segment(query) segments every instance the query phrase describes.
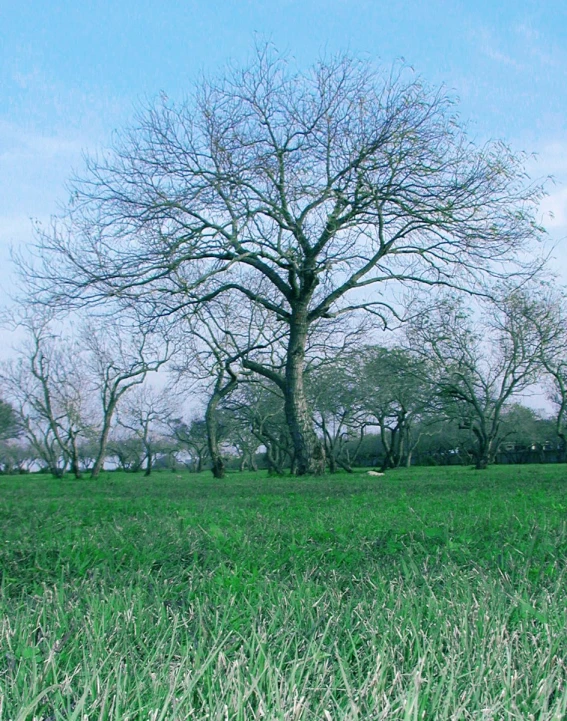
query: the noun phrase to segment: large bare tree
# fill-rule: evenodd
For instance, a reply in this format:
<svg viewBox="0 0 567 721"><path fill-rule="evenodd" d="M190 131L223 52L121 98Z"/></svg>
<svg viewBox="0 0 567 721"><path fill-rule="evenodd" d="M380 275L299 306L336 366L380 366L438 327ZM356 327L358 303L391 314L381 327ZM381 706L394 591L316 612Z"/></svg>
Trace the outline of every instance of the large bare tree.
<svg viewBox="0 0 567 721"><path fill-rule="evenodd" d="M110 298L132 303L152 317L186 316L191 307L232 292L265 310L286 333L285 366L279 371L247 357L242 363L275 382L284 393L286 417L294 447L296 473L321 472L325 466L324 450L314 428L304 389L305 350L310 327L323 319L365 311L387 318L394 309L390 288L409 283L438 284L475 289L487 274L504 275L541 234L534 215L542 189L526 181L523 154L515 154L503 143L474 144L468 137L446 92L429 86L403 66L385 70L345 55L320 62L306 72L294 72L289 61L267 48L260 48L246 67L228 70L221 78L203 81L185 103L162 101L144 111L134 129L123 133L110 152L90 159L83 179L74 183L68 215L37 236L34 259L19 260L35 302L75 305L103 302Z"/></svg>

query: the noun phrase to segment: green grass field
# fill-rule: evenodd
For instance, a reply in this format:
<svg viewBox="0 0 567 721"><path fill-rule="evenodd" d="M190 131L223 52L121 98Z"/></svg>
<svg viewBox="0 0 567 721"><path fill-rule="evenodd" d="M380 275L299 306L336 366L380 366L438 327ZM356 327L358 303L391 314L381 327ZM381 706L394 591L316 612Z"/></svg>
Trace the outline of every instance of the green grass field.
<svg viewBox="0 0 567 721"><path fill-rule="evenodd" d="M323 478L268 478L263 474L233 474L221 483L209 477L161 473L147 479L137 475L107 474L96 482L33 476L0 478L0 720L5 721L114 720L318 720L566 719L567 711L567 466L497 467L484 473L448 468L408 469L375 479L361 473Z"/></svg>

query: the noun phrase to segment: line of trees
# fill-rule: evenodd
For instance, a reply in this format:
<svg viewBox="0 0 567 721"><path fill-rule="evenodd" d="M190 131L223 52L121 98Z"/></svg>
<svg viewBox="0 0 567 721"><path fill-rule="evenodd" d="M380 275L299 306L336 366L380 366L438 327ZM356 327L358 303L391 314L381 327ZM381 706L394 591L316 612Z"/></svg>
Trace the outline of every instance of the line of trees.
<svg viewBox="0 0 567 721"><path fill-rule="evenodd" d="M558 408L557 434L565 433L563 341L557 322L563 311L557 295L539 285L543 264L537 252L544 233L538 222L538 206L545 189L525 176L525 157L499 141L480 145L470 139L447 92L430 86L403 65L384 69L345 55L321 61L306 71L294 71L291 62L268 47L259 47L248 64L201 82L188 99L178 104L163 98L142 112L134 126L122 133L109 152L88 159L82 179L74 180L67 213L36 233L36 244L17 258L28 313L73 314L84 309L136 315L138 331L171 339L177 348L173 372L209 394L204 416L208 457L216 477L224 474L223 442L242 449L251 465L257 440L275 472L287 466L297 475L351 467L368 428L379 429L385 467L407 462L418 442L412 428L427 427L429 417L447 417L472 434L476 465L481 468L492 461L501 441L502 418L514 397L544 373ZM42 402L17 401L32 430L37 414L45 421L34 443L46 454L51 447L53 468L77 468L78 440L82 416L81 379L58 384L55 371L64 365L42 350L31 370L31 389L44 389ZM154 366L133 375L119 363L125 378L103 392L96 428L100 467L122 390L126 397ZM378 331L400 325L406 328L397 348L371 348ZM141 424L121 422L145 448L147 471L151 471L152 453ZM221 428L228 417L239 419L240 436L225 442ZM178 440L191 434L192 424L177 422ZM477 299L475 312L463 298ZM166 362L159 354L151 363Z"/></svg>
<svg viewBox="0 0 567 721"><path fill-rule="evenodd" d="M319 352L305 375L306 400L329 471L350 470L359 463L378 465L384 470L413 463L472 463L483 470L505 451L511 459L567 460L565 413L567 405L567 331L565 303L560 296L525 288L508 291L496 300L481 298L473 311L459 295L447 294L427 306L422 301L414 303L411 316L397 335L398 345L367 345L360 334L348 335L349 346L333 358L321 353L329 341L320 335L312 339ZM286 417L285 397L281 387L246 369L233 343L241 332L254 333L259 348L265 339L257 324L233 320L228 308L215 316L214 330L222 329L222 337L193 333L189 344L169 343L115 320L83 327L74 341L54 334L48 322L28 325L28 341L22 345L18 358L2 366L2 439L19 436L19 442L4 443L2 464L6 470L34 464L61 476L67 469L78 477L86 471L97 478L105 461L115 467L150 474L156 463L174 469L181 463L198 472L210 467L216 477L223 477L227 462L244 470L265 466L274 474L296 469L297 455ZM555 413L546 420L518 401L538 383L545 388ZM187 420L182 417L185 397L200 397L203 413ZM168 384L160 392L146 381L169 362ZM275 361L276 347L265 345Z"/></svg>
<svg viewBox="0 0 567 721"><path fill-rule="evenodd" d="M121 412L120 425L125 426L129 408L136 398L135 387L142 389L148 374L155 372L169 359L169 344L143 327L105 317L96 326L92 319L82 327L76 336L65 337L53 331L53 318L45 315L35 315L19 320L26 333L26 338L16 357L3 365L0 371L0 381L4 398L8 400L17 422L17 435L25 438L32 461L47 469L55 476L62 476L68 469L78 478L87 464L94 479L98 476L108 455L108 444L119 406ZM87 448L93 463L85 464L85 453Z"/></svg>

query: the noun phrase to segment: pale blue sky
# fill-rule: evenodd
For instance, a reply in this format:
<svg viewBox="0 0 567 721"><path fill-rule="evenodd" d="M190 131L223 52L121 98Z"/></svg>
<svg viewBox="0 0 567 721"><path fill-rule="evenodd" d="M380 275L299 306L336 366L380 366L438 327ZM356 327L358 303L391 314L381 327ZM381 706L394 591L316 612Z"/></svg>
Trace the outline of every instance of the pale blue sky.
<svg viewBox="0 0 567 721"><path fill-rule="evenodd" d="M112 130L126 124L136 108L161 91L174 98L181 97L201 71L220 69L227 60L242 61L250 51L256 35L295 57L300 65L307 65L322 53L346 50L390 63L401 56L431 83L448 85L461 99L461 114L478 138L503 138L517 148L540 153L532 172L537 176L554 173L558 182L541 211L553 210L555 218L547 223L557 241L558 266L567 274L567 232L567 0L479 0L474 2L457 0L232 0L187 0L183 2L148 0L0 0L0 289L6 289L12 278L8 261L8 246L30 242L32 217L46 220L67 198L64 183L74 169L81 169L81 151L93 151L109 142Z"/></svg>

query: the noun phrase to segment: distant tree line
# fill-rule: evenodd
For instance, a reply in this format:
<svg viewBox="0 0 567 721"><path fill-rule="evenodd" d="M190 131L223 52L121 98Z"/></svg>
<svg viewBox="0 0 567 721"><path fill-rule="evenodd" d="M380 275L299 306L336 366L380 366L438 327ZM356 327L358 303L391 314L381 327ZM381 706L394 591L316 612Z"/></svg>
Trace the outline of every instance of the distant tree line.
<svg viewBox="0 0 567 721"><path fill-rule="evenodd" d="M366 331L346 330L332 341L321 331L310 339L313 352L305 376L306 404L329 471L351 471L358 466L373 466L385 470L413 464L473 464L480 470L495 462L566 462L567 328L564 298L553 289L530 292L526 288L479 300L473 309L457 294L438 296L432 304L416 299L394 339L396 345L368 345ZM244 329L228 307L225 314L217 312L207 335L203 330L188 336L167 338L131 317L91 318L77 330L63 329L50 317L22 321L27 334L16 358L2 365L0 377L3 400L0 404L0 466L4 473L43 469L58 477L69 471L77 477L87 473L96 479L103 467L150 474L156 468L210 470L220 478L228 467L240 470L266 468L275 475L295 471L296 451L286 417L284 388L242 366L234 337ZM545 418L520 401L537 383L545 392L554 413ZM266 335L262 324L245 319L246 333L254 332L258 348ZM203 409L186 416L187 399ZM278 346L273 342L265 347L277 363ZM148 381L161 371L159 388Z"/></svg>

